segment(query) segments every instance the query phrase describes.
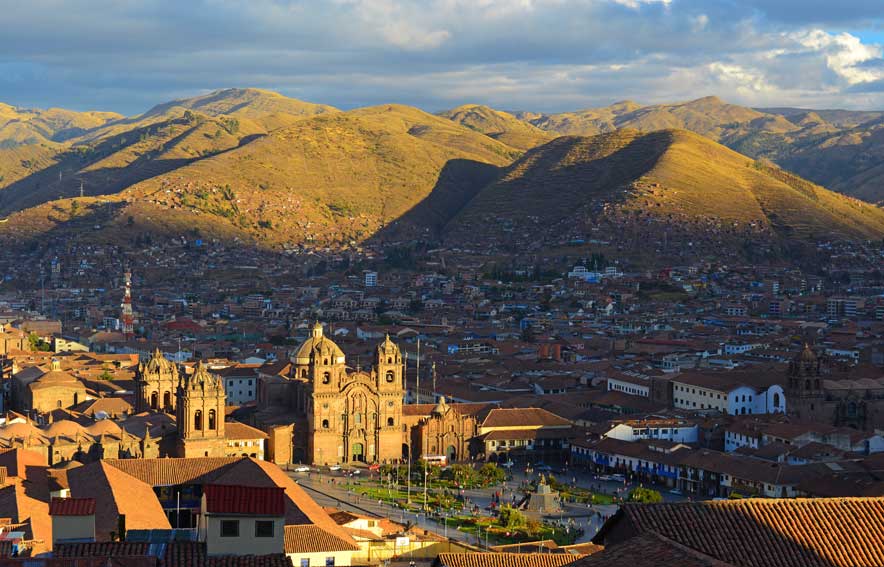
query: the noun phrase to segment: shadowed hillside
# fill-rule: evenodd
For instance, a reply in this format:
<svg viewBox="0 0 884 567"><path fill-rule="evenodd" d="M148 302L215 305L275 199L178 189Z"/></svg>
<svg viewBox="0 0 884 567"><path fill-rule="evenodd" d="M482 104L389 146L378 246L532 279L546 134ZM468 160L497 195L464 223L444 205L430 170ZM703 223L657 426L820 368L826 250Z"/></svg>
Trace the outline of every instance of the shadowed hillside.
<svg viewBox="0 0 884 567"><path fill-rule="evenodd" d="M562 137L531 151L511 166L497 182L483 189L445 229L451 242L527 242L534 238L555 241L557 234L565 235L576 226L587 233L600 223L607 223L608 238L615 238L628 228L662 234L674 230L697 241L708 237L718 242L773 239L881 238L884 233L884 210L828 191L772 165L756 162L705 138L683 130L665 130L644 134L634 130L620 130L593 137Z"/></svg>

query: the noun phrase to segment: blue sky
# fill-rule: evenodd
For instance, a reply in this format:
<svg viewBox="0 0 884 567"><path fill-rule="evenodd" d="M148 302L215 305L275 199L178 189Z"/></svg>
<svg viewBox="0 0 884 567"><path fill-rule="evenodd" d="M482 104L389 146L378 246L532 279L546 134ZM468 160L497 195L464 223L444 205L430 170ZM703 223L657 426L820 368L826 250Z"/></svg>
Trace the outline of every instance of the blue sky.
<svg viewBox="0 0 884 567"><path fill-rule="evenodd" d="M135 0L0 0L0 101L21 106L112 110L133 115L161 102L230 86L268 88L293 97L348 108L396 101L434 111L473 101L511 110L560 111L603 105L628 98L643 103L666 102L716 95L730 102L756 106L796 106L824 108L884 109L884 0L169 0L143 1Z"/></svg>

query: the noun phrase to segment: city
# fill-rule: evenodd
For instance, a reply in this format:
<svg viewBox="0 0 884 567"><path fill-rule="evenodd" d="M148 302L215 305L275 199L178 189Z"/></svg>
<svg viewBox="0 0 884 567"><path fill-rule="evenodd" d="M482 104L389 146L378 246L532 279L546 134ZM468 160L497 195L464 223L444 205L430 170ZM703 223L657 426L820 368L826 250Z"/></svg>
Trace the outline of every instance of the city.
<svg viewBox="0 0 884 567"><path fill-rule="evenodd" d="M47 5L6 6L22 25L0 41L9 50L0 63L0 563L20 567L350 567L884 567L884 137L884 43L881 11L850 2L843 15L810 5L806 19L784 15L779 1L749 6L669 0L574 2L272 2L172 5L148 1L79 10L64 1L54 8L72 23L56 40L44 35ZM132 69L109 62L104 53L117 47Z"/></svg>

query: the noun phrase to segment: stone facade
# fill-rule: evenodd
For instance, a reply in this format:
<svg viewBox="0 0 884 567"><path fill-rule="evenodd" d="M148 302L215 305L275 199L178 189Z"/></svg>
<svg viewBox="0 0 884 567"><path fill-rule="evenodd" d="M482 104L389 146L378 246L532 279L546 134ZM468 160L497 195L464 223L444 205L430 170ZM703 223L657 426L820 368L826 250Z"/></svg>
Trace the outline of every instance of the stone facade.
<svg viewBox="0 0 884 567"><path fill-rule="evenodd" d="M140 363L137 368L135 377L136 387L136 398L135 409L136 413L151 410L164 411L168 413L175 413L176 409L177 392L179 380L179 373L176 365L164 357L158 348L148 360Z"/></svg>
<svg viewBox="0 0 884 567"><path fill-rule="evenodd" d="M199 362L194 368L191 374L183 374L178 384L176 406L177 440L176 457L222 457L226 455L225 420L225 407L226 397L221 379L209 371L203 363Z"/></svg>
<svg viewBox="0 0 884 567"><path fill-rule="evenodd" d="M832 369L827 358L817 354L807 345L804 350L790 363L788 373L788 388L786 396L790 399L790 414L805 420L838 426L845 426L863 430L871 430L884 427L884 378L859 378L851 376L852 371L839 372Z"/></svg>

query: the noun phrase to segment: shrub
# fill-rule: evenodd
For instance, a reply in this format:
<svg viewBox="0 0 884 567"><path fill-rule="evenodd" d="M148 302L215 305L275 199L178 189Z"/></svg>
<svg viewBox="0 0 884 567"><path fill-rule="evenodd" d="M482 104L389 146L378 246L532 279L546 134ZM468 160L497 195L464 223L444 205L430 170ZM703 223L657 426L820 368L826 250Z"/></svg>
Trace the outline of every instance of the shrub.
<svg viewBox="0 0 884 567"><path fill-rule="evenodd" d="M663 501L662 495L657 490L639 487L631 491L628 499L630 502L647 503L658 503Z"/></svg>

